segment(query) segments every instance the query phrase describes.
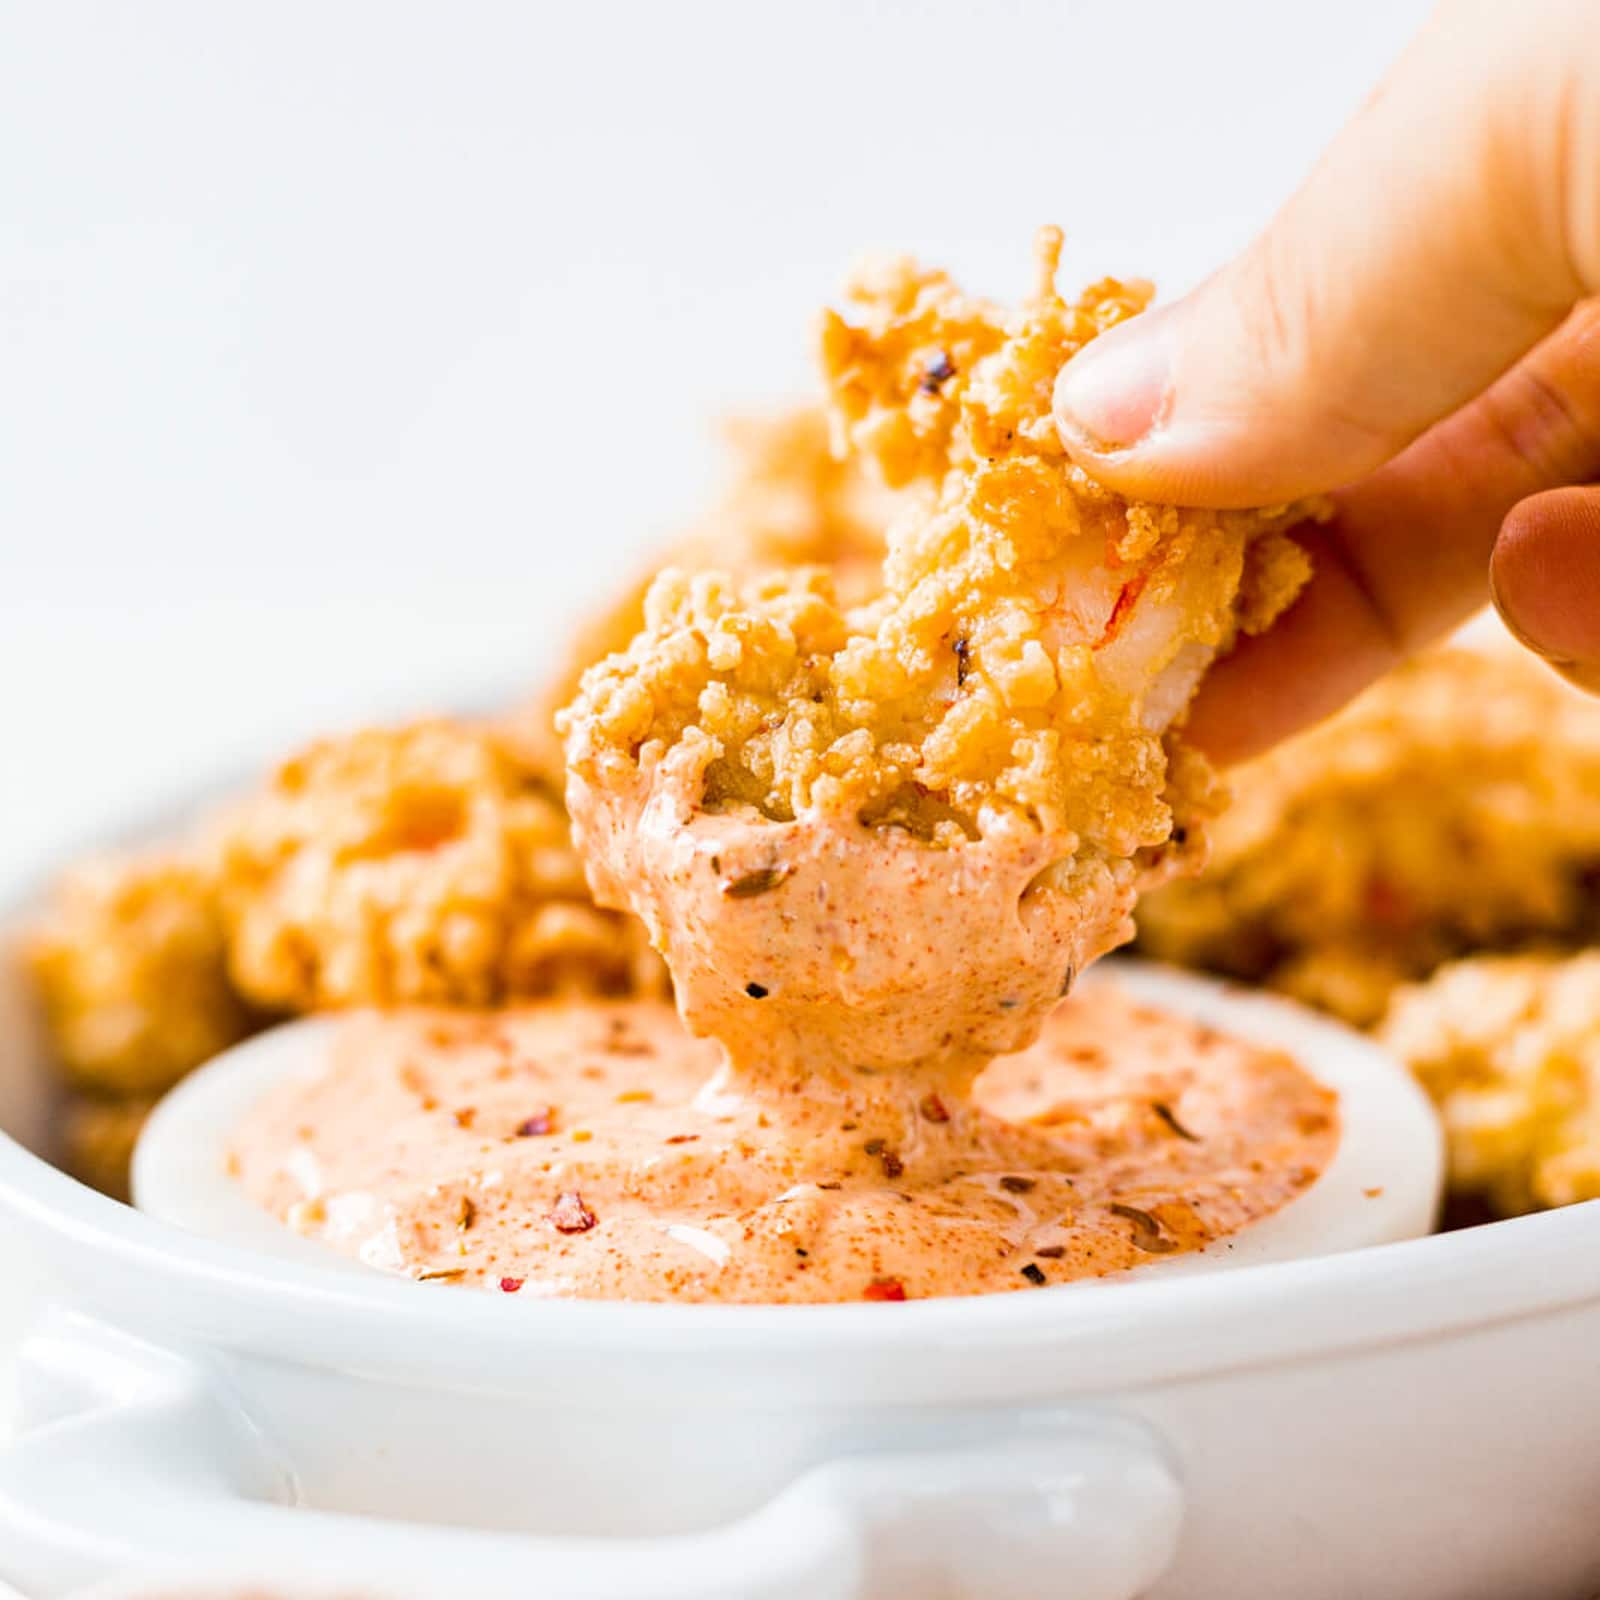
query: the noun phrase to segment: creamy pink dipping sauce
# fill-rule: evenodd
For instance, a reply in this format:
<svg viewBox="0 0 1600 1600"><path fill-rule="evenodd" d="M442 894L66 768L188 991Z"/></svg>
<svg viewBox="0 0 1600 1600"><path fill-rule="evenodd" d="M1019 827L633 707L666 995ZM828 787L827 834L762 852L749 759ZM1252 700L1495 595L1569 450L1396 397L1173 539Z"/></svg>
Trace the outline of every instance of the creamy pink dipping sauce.
<svg viewBox="0 0 1600 1600"><path fill-rule="evenodd" d="M1034 1046L988 1064L969 1096L961 1081L877 1071L741 1088L714 1042L690 1037L668 1004L553 1003L481 1015L429 1010L355 1014L337 1023L326 1058L314 1072L276 1087L235 1137L229 1162L251 1197L294 1228L386 1271L503 1294L645 1300L760 1302L891 1300L1024 1289L1116 1272L1205 1246L1274 1212L1309 1186L1330 1161L1338 1137L1337 1099L1286 1056L1132 1003L1103 981L1055 1011Z"/></svg>

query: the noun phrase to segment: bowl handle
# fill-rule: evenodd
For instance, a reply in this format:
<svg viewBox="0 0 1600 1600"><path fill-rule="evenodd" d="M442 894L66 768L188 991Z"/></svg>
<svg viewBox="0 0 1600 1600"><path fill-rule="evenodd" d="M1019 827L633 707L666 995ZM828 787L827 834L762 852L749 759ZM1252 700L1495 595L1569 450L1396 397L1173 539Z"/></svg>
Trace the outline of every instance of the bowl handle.
<svg viewBox="0 0 1600 1600"><path fill-rule="evenodd" d="M1085 1408L973 1415L916 1449L840 1455L808 1470L760 1509L713 1530L647 1538L538 1536L396 1522L297 1507L295 1481L210 1363L142 1342L75 1314L53 1312L26 1343L21 1357L21 1429L0 1451L0 1576L42 1597L117 1576L333 1585L408 1600L526 1600L531 1594L572 1600L851 1600L907 1595L1015 1600L1134 1600L1171 1562L1182 1517L1182 1490L1169 1455L1145 1424Z"/></svg>

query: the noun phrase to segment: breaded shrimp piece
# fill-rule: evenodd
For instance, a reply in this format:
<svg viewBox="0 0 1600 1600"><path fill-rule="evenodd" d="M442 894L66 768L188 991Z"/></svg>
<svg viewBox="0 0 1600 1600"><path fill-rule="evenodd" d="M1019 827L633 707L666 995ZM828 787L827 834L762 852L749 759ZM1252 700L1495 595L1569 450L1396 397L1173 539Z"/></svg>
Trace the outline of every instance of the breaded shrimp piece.
<svg viewBox="0 0 1600 1600"><path fill-rule="evenodd" d="M1502 1215L1600 1197L1600 951L1568 957L1527 955L1468 959L1443 967L1427 982L1396 994L1380 1032L1380 1039L1409 1065L1438 1106L1447 1136L1451 1182L1459 1190L1482 1193Z"/></svg>
<svg viewBox="0 0 1600 1600"><path fill-rule="evenodd" d="M728 1041L746 1027L769 1054L788 1039L874 1066L1022 1047L1083 965L1128 936L1135 895L1199 847L1197 823L1214 798L1203 762L1179 751L1170 734L1205 666L1245 628L1267 627L1304 582L1307 560L1285 533L1307 507L1207 513L1127 502L1098 487L1069 463L1053 429L1050 388L1062 363L1105 328L1143 308L1149 290L1104 283L1070 304L1054 288L1060 234L1044 232L1035 294L1015 315L964 294L945 275L896 261L856 279L844 314L825 319L820 348L837 444L870 463L907 501L888 534L884 593L861 607L844 606L825 571L756 578L667 571L650 590L643 633L588 675L566 719L570 811L598 900L638 911L668 959L689 1026Z"/></svg>
<svg viewBox="0 0 1600 1600"><path fill-rule="evenodd" d="M261 1005L295 1011L365 1003L432 1002L478 1005L547 994L660 992L661 972L635 923L590 904L559 799L506 738L488 729L435 721L323 740L281 766L266 787L220 823L217 837L231 969L240 989Z"/></svg>
<svg viewBox="0 0 1600 1600"><path fill-rule="evenodd" d="M1199 879L1162 888L1139 907L1140 945L1155 956L1272 982L1368 1025L1382 1012L1383 984L1421 976L1442 961L1475 949L1592 936L1596 926L1595 876L1600 864L1600 704L1577 692L1509 642L1483 637L1427 653L1376 685L1336 717L1232 774L1237 802L1214 826L1212 861Z"/></svg>
<svg viewBox="0 0 1600 1600"><path fill-rule="evenodd" d="M153 1094L171 1086L194 1067L246 1035L256 1021L228 979L216 871L202 853L181 847L90 860L66 874L23 945L55 1056L71 1082L107 1094Z"/></svg>

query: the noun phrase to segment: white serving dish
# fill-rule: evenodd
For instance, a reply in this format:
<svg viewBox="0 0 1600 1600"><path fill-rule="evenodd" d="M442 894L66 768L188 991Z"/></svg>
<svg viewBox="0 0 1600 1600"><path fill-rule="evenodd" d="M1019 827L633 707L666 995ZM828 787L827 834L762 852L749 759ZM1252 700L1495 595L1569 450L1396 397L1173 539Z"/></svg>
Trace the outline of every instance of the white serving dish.
<svg viewBox="0 0 1600 1600"><path fill-rule="evenodd" d="M0 1579L51 1598L122 1572L201 1567L261 1581L321 1581L384 1596L640 1600L1063 1595L1074 1600L1591 1600L1600 1582L1600 1205L1337 1255L1198 1275L1149 1270L1117 1283L897 1306L739 1307L514 1302L417 1286L197 1238L88 1192L27 1151L44 1134L47 1082L14 975L0 1009L0 1122L23 1142L0 1138L0 1238L13 1313L27 1315L16 1439L0 1451ZM1310 1023L1325 1047L1372 1048L1330 1024ZM1304 1014L1260 1000L1297 1030Z"/></svg>

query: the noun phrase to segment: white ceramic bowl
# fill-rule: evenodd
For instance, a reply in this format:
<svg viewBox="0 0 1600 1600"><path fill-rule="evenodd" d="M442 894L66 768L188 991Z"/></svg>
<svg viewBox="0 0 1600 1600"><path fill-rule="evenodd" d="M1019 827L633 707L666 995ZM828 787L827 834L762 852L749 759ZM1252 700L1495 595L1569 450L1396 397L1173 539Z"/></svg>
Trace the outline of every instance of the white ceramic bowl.
<svg viewBox="0 0 1600 1600"><path fill-rule="evenodd" d="M251 1578L340 1582L380 1595L649 1597L1070 1596L1074 1600L1345 1600L1588 1600L1600 1582L1600 1205L1325 1257L1198 1275L1144 1271L1113 1284L891 1306L741 1307L514 1302L417 1286L196 1237L90 1193L27 1151L44 1133L47 1079L14 976L0 1004L0 1121L21 1140L0 1139L0 1237L12 1310L28 1317L16 1439L0 1453L0 1577L48 1597L121 1571L204 1565ZM1371 1048L1327 1023L1313 1025L1343 1049Z"/></svg>

